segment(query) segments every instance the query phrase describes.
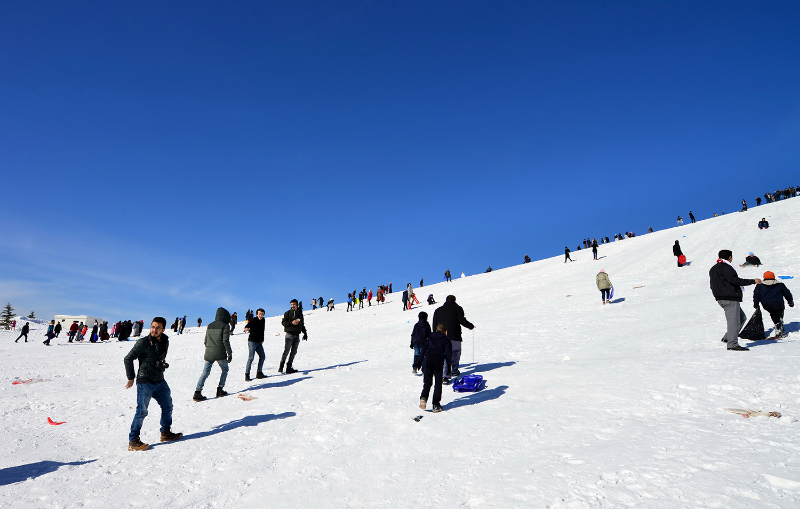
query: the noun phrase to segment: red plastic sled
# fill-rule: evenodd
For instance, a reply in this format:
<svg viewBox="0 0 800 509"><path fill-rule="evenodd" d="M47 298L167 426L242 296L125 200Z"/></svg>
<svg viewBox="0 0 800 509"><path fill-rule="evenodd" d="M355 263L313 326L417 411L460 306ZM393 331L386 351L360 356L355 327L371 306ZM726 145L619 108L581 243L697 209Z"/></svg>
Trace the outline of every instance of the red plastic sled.
<svg viewBox="0 0 800 509"><path fill-rule="evenodd" d="M65 423L65 421L60 422L56 422L54 421L49 417L48 416L47 420L50 425L60 425Z"/></svg>
<svg viewBox="0 0 800 509"><path fill-rule="evenodd" d="M682 265L683 265L686 263L686 259L685 255L680 255L678 258L678 262Z"/></svg>

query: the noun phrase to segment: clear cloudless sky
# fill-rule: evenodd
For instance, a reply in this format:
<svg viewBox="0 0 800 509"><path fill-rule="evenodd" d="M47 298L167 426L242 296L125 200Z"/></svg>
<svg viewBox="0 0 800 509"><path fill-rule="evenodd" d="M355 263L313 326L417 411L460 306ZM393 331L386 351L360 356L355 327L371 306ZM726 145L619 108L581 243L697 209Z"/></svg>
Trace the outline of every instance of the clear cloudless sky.
<svg viewBox="0 0 800 509"><path fill-rule="evenodd" d="M7 1L0 6L0 167L2 178L0 262L0 300L27 314L93 314L110 320L184 316L210 322L218 305L240 313L263 306L270 315L284 311L293 297L309 308L313 296L344 302L348 291L393 282L395 288L441 281L447 267L455 276L518 264L527 252L534 260L559 255L585 238L673 227L677 216L704 218L739 209L742 197L753 207L756 195L800 183L800 3L727 1L418 2L318 1L31 2Z"/></svg>

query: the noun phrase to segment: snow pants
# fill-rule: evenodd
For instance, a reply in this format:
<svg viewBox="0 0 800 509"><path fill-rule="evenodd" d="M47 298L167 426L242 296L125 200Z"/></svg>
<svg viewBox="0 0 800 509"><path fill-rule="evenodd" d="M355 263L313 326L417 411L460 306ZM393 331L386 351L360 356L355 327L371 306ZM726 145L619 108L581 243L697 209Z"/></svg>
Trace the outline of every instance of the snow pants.
<svg viewBox="0 0 800 509"><path fill-rule="evenodd" d="M281 360L280 365L281 369L285 363L287 367L292 367L293 363L300 341L300 337L286 333L285 338L285 348ZM286 362L288 355L288 363Z"/></svg>
<svg viewBox="0 0 800 509"><path fill-rule="evenodd" d="M428 353L426 356L425 365L423 369L423 389L420 398L427 401L430 393L432 384L434 388L433 397L433 405L440 404L442 391L442 372L439 368L445 360L437 354Z"/></svg>
<svg viewBox="0 0 800 509"><path fill-rule="evenodd" d="M25 340L26 343L28 339L27 337L27 333L21 333L15 341L16 342L21 338L24 336Z"/></svg>
<svg viewBox="0 0 800 509"><path fill-rule="evenodd" d="M145 418L148 414L148 408L151 398L156 400L161 408L161 429L162 433L171 427L173 406L170 389L166 381L164 380L157 384L149 383L137 383L137 409L131 427L128 441L132 441L140 436L140 432Z"/></svg>
<svg viewBox="0 0 800 509"><path fill-rule="evenodd" d="M772 320L775 325L776 332L780 333L784 333L783 326L784 309L774 310L770 310L765 308L768 313L769 313Z"/></svg>
<svg viewBox="0 0 800 509"><path fill-rule="evenodd" d="M226 359L222 359L215 361L206 361L202 372L196 387L196 391L202 391L205 382L209 375L214 362L218 363L222 371L220 377L218 387L222 388L225 384L229 370L229 367Z"/></svg>
<svg viewBox="0 0 800 509"><path fill-rule="evenodd" d="M252 363L256 353L259 358L257 368L257 372L261 374L265 358L265 353L263 347L263 343L258 342L254 342L248 341L249 354L245 373L249 375L251 371Z"/></svg>
<svg viewBox="0 0 800 509"><path fill-rule="evenodd" d="M726 333L722 339L727 341L727 348L730 349L738 346L738 335L742 327L746 323L747 319L745 314L741 309L740 302L728 300L718 300L717 302L724 309L727 325Z"/></svg>

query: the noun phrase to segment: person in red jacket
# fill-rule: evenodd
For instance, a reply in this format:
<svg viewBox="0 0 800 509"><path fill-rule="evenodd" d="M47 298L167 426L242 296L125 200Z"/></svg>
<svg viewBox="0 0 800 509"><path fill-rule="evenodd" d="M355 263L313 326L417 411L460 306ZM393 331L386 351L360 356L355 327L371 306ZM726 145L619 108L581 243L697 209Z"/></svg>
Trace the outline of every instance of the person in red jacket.
<svg viewBox="0 0 800 509"><path fill-rule="evenodd" d="M73 321L73 322L70 327L69 332L69 337L68 342L73 342L75 335L76 334L78 329L78 325L77 321Z"/></svg>
<svg viewBox="0 0 800 509"><path fill-rule="evenodd" d="M367 297L368 305L369 306L371 306L371 300L373 296L372 290L370 289Z"/></svg>

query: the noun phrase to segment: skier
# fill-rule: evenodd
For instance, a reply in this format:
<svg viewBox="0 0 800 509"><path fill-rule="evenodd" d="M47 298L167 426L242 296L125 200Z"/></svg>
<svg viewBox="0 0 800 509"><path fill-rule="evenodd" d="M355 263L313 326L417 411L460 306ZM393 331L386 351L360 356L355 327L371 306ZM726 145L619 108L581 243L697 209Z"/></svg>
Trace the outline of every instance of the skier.
<svg viewBox="0 0 800 509"><path fill-rule="evenodd" d="M55 336L54 332L54 320L51 320L51 321L48 326L48 328L46 334L46 340L42 343L49 347L51 339Z"/></svg>
<svg viewBox="0 0 800 509"><path fill-rule="evenodd" d="M15 341L15 344L19 339L24 336L26 343L28 340L28 334L30 329L29 324L29 322L26 322L24 326L21 329L21 333Z"/></svg>
<svg viewBox="0 0 800 509"><path fill-rule="evenodd" d="M286 361L286 374L290 374L297 373L297 370L293 368L293 361L295 357L300 340L299 333L303 333L302 339L306 342L308 337L303 318L302 311L298 309L297 300L293 299L290 303L291 309L285 312L282 321L285 333L285 348L279 366L279 372L284 373L284 364Z"/></svg>
<svg viewBox="0 0 800 509"><path fill-rule="evenodd" d="M753 297L754 307L758 308L759 302L769 314L775 326L775 338L785 338L789 335L785 332L783 325L784 308L784 298L790 307L794 307L793 296L784 283L777 281L773 272L767 270L763 275L763 284L758 284L754 290Z"/></svg>
<svg viewBox="0 0 800 509"><path fill-rule="evenodd" d="M251 381L250 374L252 364L255 354L258 354L258 361L256 379L268 378L262 371L265 355L263 347L265 327L265 310L260 308L256 311L256 316L250 319L244 329L244 332L249 332L248 345L249 352L245 375L245 381Z"/></svg>
<svg viewBox="0 0 800 509"><path fill-rule="evenodd" d="M447 269L445 273L445 278L447 282L450 282L451 280L451 274L449 269Z"/></svg>
<svg viewBox="0 0 800 509"><path fill-rule="evenodd" d="M596 277L596 283L598 288L601 292L601 298L604 305L610 302L610 292L612 285L608 276L602 268Z"/></svg>
<svg viewBox="0 0 800 509"><path fill-rule="evenodd" d="M678 260L677 264L678 268L683 266L680 261L680 256L683 256L683 254L678 240L676 240L674 245L673 246L673 254Z"/></svg>
<svg viewBox="0 0 800 509"><path fill-rule="evenodd" d="M164 377L164 371L170 366L165 362L169 345L168 336L162 333L166 327L166 319L162 317L155 317L151 324L150 334L146 337L140 338L124 359L124 363L127 377L126 389L132 388L134 381L134 375L137 385L137 407L129 435L129 451L140 451L149 449L149 445L141 442L140 433L144 419L148 414L148 408L151 398L156 400L161 408L161 442L165 442L179 440L184 434L171 432L173 406L170 389ZM134 373L133 361L139 359L138 372Z"/></svg>
<svg viewBox="0 0 800 509"><path fill-rule="evenodd" d="M568 261L573 262L571 261L575 261L570 257L570 252L571 252L568 247L565 246L565 258L564 263L566 263Z"/></svg>
<svg viewBox="0 0 800 509"><path fill-rule="evenodd" d="M531 261L530 257L526 254L525 253L524 262L525 263L530 263Z"/></svg>
<svg viewBox="0 0 800 509"><path fill-rule="evenodd" d="M452 347L453 342L448 339L446 326L441 323L435 326L436 331L430 334L428 341L424 342L420 355L425 362L423 370L423 389L421 393L419 406L422 410L426 409L431 386L435 382L433 396L433 413L442 412L441 401L443 375L442 364L448 369L444 376L450 377L449 366L451 365Z"/></svg>
<svg viewBox="0 0 800 509"><path fill-rule="evenodd" d="M57 338L62 330L62 327L61 322L59 322L55 324L54 333L54 337L56 337Z"/></svg>
<svg viewBox="0 0 800 509"><path fill-rule="evenodd" d="M450 365L446 367L446 371L451 371L454 376L459 376L459 365L462 349L462 344L461 325L471 330L476 327L466 319L463 308L456 303L456 297L453 295L448 295L444 304L434 312L433 321L433 326L434 330L440 323L444 325L451 343L452 356Z"/></svg>
<svg viewBox="0 0 800 509"><path fill-rule="evenodd" d="M221 373L215 397L223 397L229 394L223 390L229 370L228 364L232 361L232 352L230 341L231 330L229 324L233 318L225 308L219 307L216 312L215 320L208 325L204 339L205 351L204 358L205 364L197 383L193 401L203 401L207 399L201 391L214 363L217 362L221 369Z"/></svg>
<svg viewBox="0 0 800 509"><path fill-rule="evenodd" d="M427 342L431 334L431 329L427 320L429 315L423 311L418 314L419 321L414 326L411 335L411 347L414 351L414 355L412 365L412 370L413 374L417 374L419 369L421 369L423 359L421 355L424 343Z"/></svg>
<svg viewBox="0 0 800 509"><path fill-rule="evenodd" d="M746 258L746 259L745 263L740 265L740 267L755 266L757 267L763 264L761 262L760 259L756 256L755 256L753 252L749 252L749 254Z"/></svg>
<svg viewBox="0 0 800 509"><path fill-rule="evenodd" d="M721 341L726 342L728 351L749 351L749 348L741 347L738 343L738 334L746 320L746 314L741 310L742 292L742 287L754 284L762 284L760 279L740 279L732 264L732 251L724 249L718 252L719 257L716 263L709 271L710 285L713 296L725 313L727 325L727 330Z"/></svg>
<svg viewBox="0 0 800 509"><path fill-rule="evenodd" d="M769 228L769 224L764 217L758 224L759 229L767 229Z"/></svg>

